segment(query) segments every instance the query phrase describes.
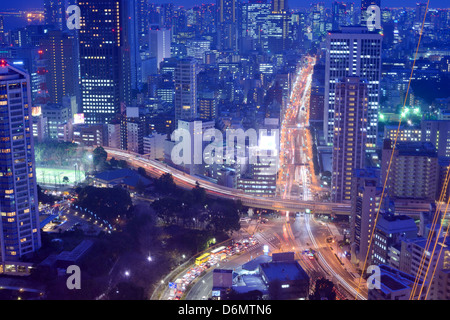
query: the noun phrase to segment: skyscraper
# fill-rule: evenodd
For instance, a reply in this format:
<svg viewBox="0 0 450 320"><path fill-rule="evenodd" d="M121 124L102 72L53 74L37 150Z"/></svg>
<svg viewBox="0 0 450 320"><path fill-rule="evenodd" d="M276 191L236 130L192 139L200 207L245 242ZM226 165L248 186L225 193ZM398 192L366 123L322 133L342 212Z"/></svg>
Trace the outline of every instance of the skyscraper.
<svg viewBox="0 0 450 320"><path fill-rule="evenodd" d="M271 11L274 12L284 12L288 11L288 1L286 0L272 0L271 5Z"/></svg>
<svg viewBox="0 0 450 320"><path fill-rule="evenodd" d="M178 124L178 120L192 120L196 118L197 112L197 76L198 68L196 59L187 58L179 60L175 69L175 119L175 123Z"/></svg>
<svg viewBox="0 0 450 320"><path fill-rule="evenodd" d="M378 171L372 168L359 169L354 172L352 187L351 208L350 224L351 226L350 234L351 254L352 264L360 264L361 268L366 258L370 259L370 254L367 256L371 239L372 231L374 227L375 219L380 203L382 188L378 186L379 175Z"/></svg>
<svg viewBox="0 0 450 320"><path fill-rule="evenodd" d="M238 1L234 0L217 0L217 15L218 13L217 21L218 27L217 25L218 48L221 50L237 50L238 38Z"/></svg>
<svg viewBox="0 0 450 320"><path fill-rule="evenodd" d="M365 163L365 157L367 110L368 96L367 84L356 77L345 78L336 84L334 128L332 175L332 198L334 202L347 202L351 200L352 180L352 174L354 170L363 168Z"/></svg>
<svg viewBox="0 0 450 320"><path fill-rule="evenodd" d="M290 13L283 11L280 12L273 12L268 15L266 20L267 28L267 46L270 51L274 53L281 53L288 49L291 42L289 36Z"/></svg>
<svg viewBox="0 0 450 320"><path fill-rule="evenodd" d="M65 25L65 14L64 1L62 0L44 0L44 16L45 24L52 25L54 25L57 29L62 30Z"/></svg>
<svg viewBox="0 0 450 320"><path fill-rule="evenodd" d="M1 213L0 228L0 252L1 262L0 271L4 271L4 262L17 261L22 257L37 250L41 245L37 191L32 128L31 95L30 77L27 73L11 66L7 65L5 61L0 61L0 116L2 120L0 124L0 183L1 187L0 196L0 209Z"/></svg>
<svg viewBox="0 0 450 320"><path fill-rule="evenodd" d="M367 145L366 143L367 151L373 151L376 145L378 126L379 94L380 88L381 66L381 48L382 36L376 32L370 32L367 28L361 27L344 26L340 31L333 31L328 33L327 42L325 77L324 135L328 145L332 146L334 133L334 116L336 83L345 77L359 77L363 80L367 80L368 98Z"/></svg>
<svg viewBox="0 0 450 320"><path fill-rule="evenodd" d="M42 50L43 58L46 62L46 78L47 88L52 102L60 104L65 95L74 95L75 91L76 71L74 63L74 56L73 39L67 34L59 30L53 30L48 32L48 36L41 40L40 50Z"/></svg>
<svg viewBox="0 0 450 320"><path fill-rule="evenodd" d="M155 26L149 29L149 56L152 58L156 58L157 68L159 71L160 65L164 58L171 58L171 52L170 50L171 46L171 30Z"/></svg>
<svg viewBox="0 0 450 320"><path fill-rule="evenodd" d="M105 0L100 2L91 0L82 0L78 2L81 12L81 27L79 31L81 99L82 111L85 115L85 122L89 124L96 123L108 123L120 110L121 103L130 104L130 68L129 49L127 36L126 7L123 0Z"/></svg>

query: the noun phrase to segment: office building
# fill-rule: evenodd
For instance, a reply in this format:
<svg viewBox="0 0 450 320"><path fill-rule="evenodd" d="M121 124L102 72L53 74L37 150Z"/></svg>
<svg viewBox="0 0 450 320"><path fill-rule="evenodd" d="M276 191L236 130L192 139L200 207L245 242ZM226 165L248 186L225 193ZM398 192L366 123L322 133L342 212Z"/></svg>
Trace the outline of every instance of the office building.
<svg viewBox="0 0 450 320"><path fill-rule="evenodd" d="M401 271L396 268L383 264L379 266L380 270L380 279L379 288L375 287L368 290L368 300L409 300L412 290L415 285L415 277L410 274ZM418 299L418 292L417 295L414 295L414 299ZM421 298L425 298L425 293L422 293ZM426 292L427 283L425 283L424 287ZM423 282L419 281L419 286L421 286Z"/></svg>
<svg viewBox="0 0 450 320"><path fill-rule="evenodd" d="M217 41L218 49L222 51L233 51L237 50L238 44L238 26L239 22L238 20L239 2L236 0L216 0L217 12Z"/></svg>
<svg viewBox="0 0 450 320"><path fill-rule="evenodd" d="M354 174L354 180L352 186L351 208L350 225L352 226L350 232L351 258L353 264L358 264L361 268L365 260L370 261L371 255L368 251L372 233L375 222L375 218L379 208L381 211L380 202L382 189L379 185L379 171L373 168L356 170Z"/></svg>
<svg viewBox="0 0 450 320"><path fill-rule="evenodd" d="M64 4L64 0L44 0L44 21L46 25L52 25L61 31L66 25L66 21L65 17L66 17Z"/></svg>
<svg viewBox="0 0 450 320"><path fill-rule="evenodd" d="M144 156L149 159L155 160L155 159L159 160L163 160L164 158L164 139L165 141L167 135L165 134L161 134L154 132L153 133L143 138L143 144Z"/></svg>
<svg viewBox="0 0 450 320"><path fill-rule="evenodd" d="M384 131L384 139L389 139L393 144L396 138L398 142L418 142L422 141L422 132L421 128L414 127L403 125L399 129L397 125L393 126L386 125Z"/></svg>
<svg viewBox="0 0 450 320"><path fill-rule="evenodd" d="M68 122L71 117L70 109L68 107L61 104L47 104L42 107L42 114L47 120L47 128L48 138L53 139L57 139L58 137L57 133L58 125L64 124L64 123Z"/></svg>
<svg viewBox="0 0 450 320"><path fill-rule="evenodd" d="M149 31L149 58L156 58L156 64L159 71L161 62L165 59L171 57L171 29L160 28L159 26L152 26Z"/></svg>
<svg viewBox="0 0 450 320"><path fill-rule="evenodd" d="M372 258L370 263L377 265L384 264L388 264L391 259L398 259L398 257L389 257L390 247L401 245L401 241L404 239L412 239L417 238L418 229L413 218L403 215L397 215L387 212L381 212L378 216L377 222L374 233Z"/></svg>
<svg viewBox="0 0 450 320"><path fill-rule="evenodd" d="M196 60L191 58L187 58L185 59L180 59L176 65L174 78L175 80L175 95L174 99L175 111L175 122L178 123L178 120L191 120L197 117L197 82L198 64Z"/></svg>
<svg viewBox="0 0 450 320"><path fill-rule="evenodd" d="M198 95L198 107L197 114L199 119L206 120L215 120L217 116L218 95L217 91L209 90L201 90Z"/></svg>
<svg viewBox="0 0 450 320"><path fill-rule="evenodd" d="M48 35L41 40L40 50L43 51L42 56L46 63L46 71L45 75L46 79L46 84L51 103L62 103L63 97L66 95L74 95L75 91L76 79L77 79L74 58L74 48L73 46L74 40L70 35L58 30L51 30L46 34Z"/></svg>
<svg viewBox="0 0 450 320"><path fill-rule="evenodd" d="M425 279L425 283L429 285L429 291L427 296L427 300L440 300L444 297L447 297L449 288L448 275L450 268L450 260L449 239L447 238L444 244L442 236L436 237L437 233L431 237L427 247L427 242L428 234L424 238L410 239L402 240L401 263L400 270L410 274L422 281ZM422 287L420 284L415 291L415 296L418 296ZM424 286L421 297L425 295L428 288Z"/></svg>
<svg viewBox="0 0 450 320"><path fill-rule="evenodd" d="M332 158L332 198L334 202L348 202L351 200L352 182L352 174L354 170L363 168L365 164L366 153L365 153L367 134L366 128L368 108L368 93L367 82L363 81L356 77L346 78L336 84L335 99L333 151Z"/></svg>
<svg viewBox="0 0 450 320"><path fill-rule="evenodd" d="M450 120L423 120L421 123L421 139L420 141L432 143L435 147L439 158L450 158Z"/></svg>
<svg viewBox="0 0 450 320"><path fill-rule="evenodd" d="M130 64L127 30L126 7L122 0L106 0L101 2L90 0L81 0L77 3L81 11L81 17L79 35L80 70L81 94L81 109L84 114L86 123L90 124L97 123L108 123L121 111L121 103L129 104L131 99Z"/></svg>
<svg viewBox="0 0 450 320"><path fill-rule="evenodd" d="M381 46L382 36L375 32L369 32L367 28L345 26L339 31L332 31L328 33L327 40L325 76L324 134L327 143L331 147L334 134L334 117L336 84L345 77L359 77L367 82L368 111L366 151L373 151L376 145L378 126L379 98L381 67Z"/></svg>
<svg viewBox="0 0 450 320"><path fill-rule="evenodd" d="M177 128L182 137L175 141L175 137L172 137L172 141L174 141L176 150L172 152L172 150L166 155L170 157L166 160L174 164L174 166L191 175L203 175L205 164L203 154L204 148L210 143L203 141L203 136L208 129L213 129L215 125L215 121L202 121L199 119L193 119L189 121L179 119Z"/></svg>
<svg viewBox="0 0 450 320"><path fill-rule="evenodd" d="M398 198L420 199L428 201L434 201L437 197L437 188L439 181L439 168L437 152L434 146L430 142L406 143L399 143L394 151L391 140L385 140L383 145L382 156L382 182L386 181L387 174L388 178L386 185L388 195L393 199ZM392 151L394 153L391 161ZM388 174L388 167L390 170Z"/></svg>
<svg viewBox="0 0 450 320"><path fill-rule="evenodd" d="M0 124L0 183L1 187L0 196L0 209L1 213L0 228L0 273L11 271L19 272L21 267L15 263L25 256L34 253L41 245L35 164L34 155L34 145L32 131L31 95L30 76L26 72L6 64L5 60L0 60L0 112L2 120Z"/></svg>

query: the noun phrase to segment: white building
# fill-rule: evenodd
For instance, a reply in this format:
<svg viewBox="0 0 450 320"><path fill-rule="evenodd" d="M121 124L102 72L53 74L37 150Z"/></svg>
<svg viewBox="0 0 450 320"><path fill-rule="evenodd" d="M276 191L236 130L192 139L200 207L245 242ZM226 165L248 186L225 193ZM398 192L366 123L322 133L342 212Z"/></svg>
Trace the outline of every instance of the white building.
<svg viewBox="0 0 450 320"><path fill-rule="evenodd" d="M150 159L155 160L155 159L160 160L164 159L164 142L166 138L167 134L152 133L152 134L143 138L143 141L144 155Z"/></svg>
<svg viewBox="0 0 450 320"><path fill-rule="evenodd" d="M171 58L171 30L163 28L151 28L149 31L149 54L151 58L156 58L157 69L159 70L160 63L166 58Z"/></svg>

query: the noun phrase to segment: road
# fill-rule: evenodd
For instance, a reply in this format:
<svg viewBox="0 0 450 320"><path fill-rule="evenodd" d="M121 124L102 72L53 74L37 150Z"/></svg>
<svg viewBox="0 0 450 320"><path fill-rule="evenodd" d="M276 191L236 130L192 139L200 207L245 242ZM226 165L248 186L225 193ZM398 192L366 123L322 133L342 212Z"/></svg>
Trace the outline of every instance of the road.
<svg viewBox="0 0 450 320"><path fill-rule="evenodd" d="M356 289L360 278L354 278L355 271L338 250L329 245L326 239L331 235L330 230L325 223L317 221L308 214L300 214L292 216L290 210L284 210L284 216L281 220L271 221L270 227L263 232L255 234L261 246L265 244L271 245L271 252L293 251L302 268L308 273L312 284L317 278L324 277L334 282L339 299L351 299L356 296L360 299L366 299L368 293L363 290L357 295ZM306 57L302 66L300 67L282 123L280 138L280 156L280 169L277 182L279 197L284 201L294 200L309 203L313 202L313 190L319 190L312 160L312 139L308 128L310 87L315 58L311 57ZM185 297L189 300L203 299L209 297L212 287L212 272L208 272L205 276L198 280ZM223 268L234 269L256 255L247 251L245 254L222 265ZM268 238L277 239L278 244L274 246ZM311 250L314 250L314 257L310 257Z"/></svg>
<svg viewBox="0 0 450 320"><path fill-rule="evenodd" d="M348 215L350 211L350 205L346 204L317 201L310 201L283 199L279 197L265 198L247 194L240 190L223 186L204 180L197 176L192 176L174 168L160 161L148 159L139 154L128 151L105 147L104 148L107 153L109 158L113 157L118 160L125 160L132 167L137 168L141 167L145 169L149 175L156 178L165 173L170 173L173 177L176 184L180 187L186 189L192 189L198 182L202 188L204 188L209 195L215 197L242 201L243 205L256 208L281 210L296 211L303 211L308 209L318 213L329 214L333 213L345 215Z"/></svg>
<svg viewBox="0 0 450 320"><path fill-rule="evenodd" d="M312 75L314 69L315 61L315 57L305 56L302 66L299 69L296 79L292 89L290 99L287 105L282 122L280 138L280 154L280 168L277 181L278 193L282 199L291 199L300 200L308 202L313 200L312 189L317 187L317 182L314 173L312 154L311 134L308 128L309 124L309 105Z"/></svg>

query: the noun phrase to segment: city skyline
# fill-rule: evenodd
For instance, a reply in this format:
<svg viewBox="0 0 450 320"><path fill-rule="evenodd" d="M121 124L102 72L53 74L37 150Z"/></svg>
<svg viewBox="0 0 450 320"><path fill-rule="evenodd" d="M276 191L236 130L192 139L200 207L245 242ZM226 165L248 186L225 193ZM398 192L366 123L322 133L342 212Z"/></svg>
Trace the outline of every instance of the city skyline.
<svg viewBox="0 0 450 320"><path fill-rule="evenodd" d="M44 0L18 0L13 3L8 3L4 4L4 9L14 9L37 8L43 7ZM152 3L162 4L167 3L172 3L179 6L191 7L205 3L215 3L215 1L207 1L189 0L185 1L179 0L167 1L157 0ZM382 7L414 7L418 1L416 0L390 0L388 6L383 0L381 3ZM306 0L289 0L289 5L291 9L300 8L307 8L314 1ZM447 4L446 0L435 0L430 2L430 8L446 8ZM331 7L332 0L325 1L317 1L324 3L326 7ZM426 3L426 1L422 1L420 2Z"/></svg>
<svg viewBox="0 0 450 320"><path fill-rule="evenodd" d="M20 13L0 12L0 300L182 300L177 315L198 311L209 316L219 310L190 308L189 301L211 301L253 300L257 309L232 309L231 313L278 314L278 306L268 300L450 300L450 150L450 8L427 10L427 3L383 10L383 0L311 2L298 11L294 8L305 1L281 0L221 0L196 4L139 0L78 0L72 16L74 23L65 24L63 0L46 0L32 13L30 1L23 2L26 9ZM16 18L22 25L9 25Z"/></svg>

